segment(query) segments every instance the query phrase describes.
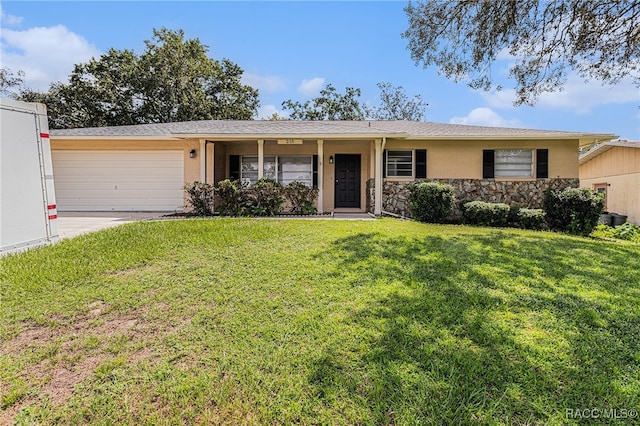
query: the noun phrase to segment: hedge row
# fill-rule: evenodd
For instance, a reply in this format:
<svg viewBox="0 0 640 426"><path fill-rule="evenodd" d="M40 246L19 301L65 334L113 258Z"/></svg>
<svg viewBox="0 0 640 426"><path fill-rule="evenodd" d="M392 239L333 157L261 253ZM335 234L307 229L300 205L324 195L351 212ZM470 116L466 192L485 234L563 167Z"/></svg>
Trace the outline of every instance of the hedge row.
<svg viewBox="0 0 640 426"><path fill-rule="evenodd" d="M309 187L301 182L293 182L285 187L272 179L262 178L254 186L249 186L237 180L226 179L215 185L196 181L185 186L188 204L192 209L193 214L201 216L209 216L215 213L226 216L272 216L283 212L286 204L288 212L298 214L312 214L316 212L314 202L318 194L318 189Z"/></svg>
<svg viewBox="0 0 640 426"><path fill-rule="evenodd" d="M516 226L527 229L541 229L548 227L553 230L580 235L589 235L597 224L604 205L603 197L595 191L585 188L547 189L544 194L544 209L534 209L515 207L502 203L491 203L479 201L472 201L463 204L463 217L464 223L481 226ZM409 200L414 218L423 222L442 222L451 212L455 201L454 190L451 185L427 181L422 181L408 186L410 196Z"/></svg>

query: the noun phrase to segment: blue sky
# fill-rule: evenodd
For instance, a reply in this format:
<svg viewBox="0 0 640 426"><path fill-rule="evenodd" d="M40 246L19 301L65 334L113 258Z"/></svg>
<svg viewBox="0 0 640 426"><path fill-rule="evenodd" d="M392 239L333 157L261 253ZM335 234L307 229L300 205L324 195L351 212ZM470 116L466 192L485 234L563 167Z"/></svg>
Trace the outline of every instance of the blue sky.
<svg viewBox="0 0 640 426"><path fill-rule="evenodd" d="M209 47L209 56L215 59L228 58L246 71L244 81L260 90L260 116L282 111L281 102L288 99L304 101L316 96L321 88L330 83L341 92L348 86L362 89L361 101L373 105L378 103L379 91L375 83L386 82L403 87L409 96L419 95L428 103L427 120L437 122L576 131L614 133L626 139L640 140L640 90L628 79L613 87L602 86L597 82L586 83L576 76L570 76L563 92L542 95L536 107L513 107L512 81L507 80L508 57L495 65L495 74L505 89L501 92L474 91L463 83L455 83L437 74L436 69L425 69L414 64L401 34L408 26L403 1L304 2L300 1L177 2L163 1L63 2L1 1L1 62L3 67L25 70L27 86L45 91L51 81L66 80L75 63L84 62L112 48L142 52L145 40L151 37L153 28L184 29L187 38L198 38Z"/></svg>

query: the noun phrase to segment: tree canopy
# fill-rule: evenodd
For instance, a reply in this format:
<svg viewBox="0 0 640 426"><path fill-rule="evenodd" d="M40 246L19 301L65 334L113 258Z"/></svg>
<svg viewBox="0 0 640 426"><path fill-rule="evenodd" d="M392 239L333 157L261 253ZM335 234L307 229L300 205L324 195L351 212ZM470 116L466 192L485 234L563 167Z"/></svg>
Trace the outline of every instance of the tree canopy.
<svg viewBox="0 0 640 426"><path fill-rule="evenodd" d="M383 120L410 120L423 121L427 104L417 95L412 99L407 97L402 86L394 87L390 82L376 84L380 90L380 105L370 107L360 103L361 90L357 88L347 87L344 94L340 94L334 86L330 84L320 91L320 96L302 103L298 101L287 100L282 103L283 110L290 110L289 118L293 120L362 120L366 119ZM270 119L275 120L283 118L275 114Z"/></svg>
<svg viewBox="0 0 640 426"><path fill-rule="evenodd" d="M283 110L291 110L289 115L290 119L295 120L364 120L364 114L363 108L358 99L361 95L361 90L358 88L346 87L346 94L340 94L331 84L327 84L325 88L320 91L320 96L304 103L297 101L287 100L282 103Z"/></svg>
<svg viewBox="0 0 640 426"><path fill-rule="evenodd" d="M24 81L24 72L20 70L14 73L13 71L4 67L0 69L0 96L11 98L17 98L20 94L23 89Z"/></svg>
<svg viewBox="0 0 640 426"><path fill-rule="evenodd" d="M595 79L607 84L615 84L625 77L631 76L636 84L640 85L640 0L556 0L552 1L534 0L419 0L405 7L410 26L403 35L407 40L412 59L425 67L435 65L442 74L456 81L467 81L471 87L488 90L495 86L491 66L499 56L510 56L514 61L509 74L516 82L517 104L533 104L542 92L560 90L572 70L585 79Z"/></svg>
<svg viewBox="0 0 640 426"><path fill-rule="evenodd" d="M406 95L402 86L394 87L390 82L382 82L377 84L380 91L380 100L381 104L367 109L367 113L368 117L378 120L407 120L422 121L425 119L426 107L429 105L417 94L412 100Z"/></svg>
<svg viewBox="0 0 640 426"><path fill-rule="evenodd" d="M164 28L153 31L153 39L145 41L145 51L139 56L132 51L111 49L98 59L92 59L88 63L76 65L67 83L53 83L46 94L24 90L20 97L24 100L47 103L51 128L89 127L212 119L253 119L259 104L257 90L241 83L243 71L239 66L228 60L216 61L207 56L208 48L197 39L185 40L183 30L173 31Z"/></svg>

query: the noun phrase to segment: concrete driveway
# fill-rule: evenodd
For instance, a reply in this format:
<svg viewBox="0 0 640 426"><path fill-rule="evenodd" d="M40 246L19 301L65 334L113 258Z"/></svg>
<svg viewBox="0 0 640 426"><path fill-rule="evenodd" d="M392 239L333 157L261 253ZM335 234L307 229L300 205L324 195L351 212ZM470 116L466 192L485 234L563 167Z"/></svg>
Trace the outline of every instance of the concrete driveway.
<svg viewBox="0 0 640 426"><path fill-rule="evenodd" d="M58 225L59 235L61 239L70 238L83 234L131 222L158 218L171 212L58 212Z"/></svg>

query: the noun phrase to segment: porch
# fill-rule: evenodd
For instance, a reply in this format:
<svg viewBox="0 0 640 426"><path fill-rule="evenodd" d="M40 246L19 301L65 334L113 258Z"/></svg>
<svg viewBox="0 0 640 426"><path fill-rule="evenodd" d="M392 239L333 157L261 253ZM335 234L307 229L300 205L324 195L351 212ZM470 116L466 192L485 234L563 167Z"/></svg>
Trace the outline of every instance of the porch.
<svg viewBox="0 0 640 426"><path fill-rule="evenodd" d="M362 214L370 211L377 216L382 215L382 155L386 139L327 140L323 139L289 139L225 140L200 140L200 151L193 154L200 159L200 180L204 182L215 183L228 178L239 180L251 184L264 177L273 179L284 185L297 180L318 188L317 209L320 214L327 212ZM372 209L367 207L371 201L366 189L368 180L381 183L375 188L380 188L379 194L375 194Z"/></svg>

